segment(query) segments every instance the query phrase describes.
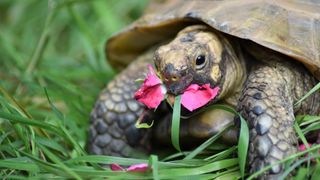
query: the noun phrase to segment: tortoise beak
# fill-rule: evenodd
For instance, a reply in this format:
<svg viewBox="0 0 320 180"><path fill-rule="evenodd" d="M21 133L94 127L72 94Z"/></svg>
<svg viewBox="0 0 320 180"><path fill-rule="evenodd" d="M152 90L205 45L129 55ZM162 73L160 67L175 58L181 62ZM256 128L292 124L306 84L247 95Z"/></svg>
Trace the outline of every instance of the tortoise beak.
<svg viewBox="0 0 320 180"><path fill-rule="evenodd" d="M187 85L180 83L173 83L167 84L165 83L167 89L169 94L175 95L176 96L183 93L184 90L186 89Z"/></svg>
<svg viewBox="0 0 320 180"><path fill-rule="evenodd" d="M183 93L186 88L191 84L192 80L192 75L186 75L184 76L177 76L176 79L172 80L165 78L163 82L167 89L169 94L172 94L176 96Z"/></svg>
<svg viewBox="0 0 320 180"><path fill-rule="evenodd" d="M186 66L182 66L178 68L174 67L174 65L170 63L166 65L161 69L161 78L168 91L168 93L175 95L177 95L182 94L185 89L189 86L192 81L193 77L191 73L188 73L188 67Z"/></svg>

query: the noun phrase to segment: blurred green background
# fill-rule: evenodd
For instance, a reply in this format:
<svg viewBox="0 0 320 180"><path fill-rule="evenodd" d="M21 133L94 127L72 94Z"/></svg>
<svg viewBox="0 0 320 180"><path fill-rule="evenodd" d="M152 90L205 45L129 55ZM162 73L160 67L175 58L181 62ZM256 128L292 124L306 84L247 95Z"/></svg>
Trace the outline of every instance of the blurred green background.
<svg viewBox="0 0 320 180"><path fill-rule="evenodd" d="M83 144L85 139L89 113L98 94L108 80L113 77L114 72L105 59L104 50L105 42L111 35L139 17L146 4L146 0L30 0L0 0L0 86L28 112L36 119L46 119L50 121L55 121L55 115L47 100L43 87L47 88L49 96L53 103L64 115L64 119L67 129L71 129L74 136ZM1 121L2 128L6 122Z"/></svg>
<svg viewBox="0 0 320 180"><path fill-rule="evenodd" d="M59 163L65 160L86 154L82 149L85 145L87 133L89 114L99 93L108 81L116 74L105 59L104 46L107 39L114 33L118 31L140 16L147 2L146 0L0 0L0 178L18 178L14 175L31 175L39 171L39 167L46 166L39 172L59 174L67 173L73 177L79 177ZM56 163L51 164L56 170L48 170L48 161ZM38 159L31 163L30 158ZM62 172L57 171L62 166ZM50 175L45 177L54 177ZM38 173L37 177L41 177Z"/></svg>

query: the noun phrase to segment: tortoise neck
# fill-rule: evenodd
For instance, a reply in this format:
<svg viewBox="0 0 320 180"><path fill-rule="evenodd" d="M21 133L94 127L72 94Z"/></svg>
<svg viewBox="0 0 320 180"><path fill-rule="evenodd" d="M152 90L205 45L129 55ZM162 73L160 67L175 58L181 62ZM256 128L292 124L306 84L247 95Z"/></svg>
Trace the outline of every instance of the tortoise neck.
<svg viewBox="0 0 320 180"><path fill-rule="evenodd" d="M231 44L226 38L224 44L225 47L223 52L222 55L223 60L222 69L224 75L223 78L222 90L220 94L220 99L224 99L227 97L233 97L238 94L241 90L247 76L247 71L244 54L242 52L239 44L235 42L233 47Z"/></svg>

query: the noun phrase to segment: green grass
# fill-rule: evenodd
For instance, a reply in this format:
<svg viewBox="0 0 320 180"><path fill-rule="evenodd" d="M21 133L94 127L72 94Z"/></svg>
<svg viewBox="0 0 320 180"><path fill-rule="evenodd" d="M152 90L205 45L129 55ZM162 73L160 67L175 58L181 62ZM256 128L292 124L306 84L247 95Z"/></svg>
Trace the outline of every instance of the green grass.
<svg viewBox="0 0 320 180"><path fill-rule="evenodd" d="M116 74L106 61L103 50L106 39L138 17L146 4L146 0L7 0L0 0L0 7L0 175L0 179L51 178L64 178L81 179L109 177L127 179L180 179L210 179L214 178L227 179L240 179L244 169L246 148L244 145L247 139L245 133L241 133L243 138L238 146L227 146L219 144L215 141L219 135L213 137L191 152L184 151L173 154L162 160L154 155L147 159L138 159L88 155L84 150L88 126L88 117L94 102L102 88ZM310 162L310 158L304 158L304 154L319 149L319 144L280 161L287 164L286 173L298 166L296 178L304 178L308 176L316 178L320 172L320 165L302 162ZM143 162L148 163L154 168L145 173L112 172L108 167L101 167L100 164L117 163L123 165L130 165ZM297 124L295 127L301 139L305 140L304 133L320 128L320 116L298 116L299 125L305 125L300 129Z"/></svg>

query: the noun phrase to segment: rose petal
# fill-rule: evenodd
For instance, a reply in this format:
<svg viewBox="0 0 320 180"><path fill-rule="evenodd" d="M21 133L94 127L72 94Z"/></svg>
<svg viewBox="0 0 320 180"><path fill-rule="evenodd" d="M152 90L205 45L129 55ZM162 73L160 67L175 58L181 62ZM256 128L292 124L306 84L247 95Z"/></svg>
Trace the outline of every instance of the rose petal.
<svg viewBox="0 0 320 180"><path fill-rule="evenodd" d="M135 94L134 97L136 100L144 104L149 108L157 108L161 102L164 98L166 93L166 89L165 88L161 83L161 81L157 76L152 66L150 65L148 65L149 71L150 71L141 87Z"/></svg>
<svg viewBox="0 0 320 180"><path fill-rule="evenodd" d="M308 148L303 144L300 144L302 145L299 145L298 150L300 151L304 151ZM309 155L309 153L307 153L303 156L306 157L310 156ZM307 144L309 145L307 146L312 147L312 144L310 143ZM313 162L316 160L313 158L311 158L311 161ZM318 154L320 154L320 151L318 151Z"/></svg>
<svg viewBox="0 0 320 180"><path fill-rule="evenodd" d="M185 91L186 93L186 91L190 91L195 92L200 89L201 85L200 87L198 84L191 84L190 87L189 85ZM207 87L208 84L204 84L206 85L202 85L205 87Z"/></svg>
<svg viewBox="0 0 320 180"><path fill-rule="evenodd" d="M165 97L165 93L162 85L158 85L152 87L139 89L135 94L134 98L138 101L144 104L149 108L157 108L161 102L164 98Z"/></svg>
<svg viewBox="0 0 320 180"><path fill-rule="evenodd" d="M148 64L149 72L147 75L147 76L143 84L143 86L145 86L149 87L154 86L162 83L161 82L161 81L156 74L154 69L153 68L150 64Z"/></svg>
<svg viewBox="0 0 320 180"><path fill-rule="evenodd" d="M147 87L151 87L161 84L161 80L156 76L154 75L148 74L143 84L143 86Z"/></svg>
<svg viewBox="0 0 320 180"><path fill-rule="evenodd" d="M298 147L299 151L303 151L307 149L305 145L303 144L299 145L299 149ZM310 143L308 143L308 146L311 147L313 145Z"/></svg>
<svg viewBox="0 0 320 180"><path fill-rule="evenodd" d="M192 112L192 111L205 105L217 95L220 89L219 87L211 88L210 89L210 84L207 84L200 86L196 84L191 84L184 92L182 95L181 104L187 109Z"/></svg>
<svg viewBox="0 0 320 180"><path fill-rule="evenodd" d="M131 166L127 168L127 171L142 172L148 171L147 170L148 168L148 164L144 163L140 163L142 164L136 164Z"/></svg>
<svg viewBox="0 0 320 180"><path fill-rule="evenodd" d="M125 169L120 166L121 165L115 164L110 164L110 169L113 171L125 171Z"/></svg>

